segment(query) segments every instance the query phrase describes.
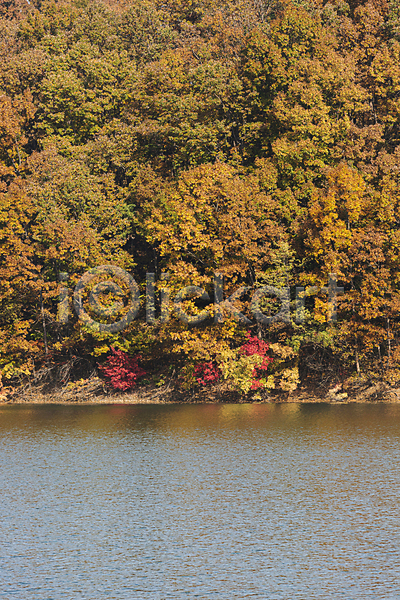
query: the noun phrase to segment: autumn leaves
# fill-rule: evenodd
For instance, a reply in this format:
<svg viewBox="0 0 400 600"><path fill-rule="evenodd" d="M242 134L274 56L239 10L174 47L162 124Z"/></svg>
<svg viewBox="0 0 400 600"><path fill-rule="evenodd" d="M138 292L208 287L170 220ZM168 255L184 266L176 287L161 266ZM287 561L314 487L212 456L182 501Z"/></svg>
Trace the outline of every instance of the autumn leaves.
<svg viewBox="0 0 400 600"><path fill-rule="evenodd" d="M158 293L175 297L184 286L198 286L214 299L213 273L223 273L226 299L239 287L289 289L289 303L296 300L296 287L320 290L304 297L303 318L253 324L252 333L268 340L276 355L271 367L284 389L297 384L304 354L313 344L322 346L349 373L397 381L400 295L399 163L400 53L398 11L394 2L304 3L199 0L195 2L129 0L125 4L65 1L46 1L2 14L0 21L0 365L4 380L15 381L34 372L44 361L56 363L79 354L92 366L114 349L141 355L151 369L170 362L192 375L196 364L220 365L239 348L246 331L232 319L216 325L203 320L196 329L174 318L146 325L144 315L119 332L90 331L72 315L68 322L56 319L60 275L70 274L63 284L70 296L83 273L100 265L116 265L142 282L139 293L144 301L146 273L154 273ZM331 272L344 290L337 303L338 323L330 322L325 292ZM260 311L267 316L278 313L281 300L267 295L260 300ZM185 298L182 312L195 315L205 310L205 305ZM112 289L101 288L103 300L113 305ZM250 318L245 295L235 305ZM323 380L323 364L314 364L314 376ZM169 281L161 281L162 273L169 273Z"/></svg>

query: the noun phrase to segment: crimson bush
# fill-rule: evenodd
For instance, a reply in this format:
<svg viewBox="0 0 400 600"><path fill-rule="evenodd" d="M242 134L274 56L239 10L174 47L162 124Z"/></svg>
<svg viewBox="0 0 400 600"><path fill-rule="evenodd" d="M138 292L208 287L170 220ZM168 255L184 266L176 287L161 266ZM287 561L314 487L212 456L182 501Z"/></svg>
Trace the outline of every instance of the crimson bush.
<svg viewBox="0 0 400 600"><path fill-rule="evenodd" d="M131 357L125 352L111 347L112 354L108 358L104 365L99 365L99 368L106 377L110 379L111 384L114 389L124 391L131 389L136 385L138 378L146 375L146 371L141 368L138 363L140 359L139 355Z"/></svg>
<svg viewBox="0 0 400 600"><path fill-rule="evenodd" d="M207 385L216 382L220 377L220 372L217 366L216 366L211 362L203 362L196 366L194 372L194 377L198 384Z"/></svg>

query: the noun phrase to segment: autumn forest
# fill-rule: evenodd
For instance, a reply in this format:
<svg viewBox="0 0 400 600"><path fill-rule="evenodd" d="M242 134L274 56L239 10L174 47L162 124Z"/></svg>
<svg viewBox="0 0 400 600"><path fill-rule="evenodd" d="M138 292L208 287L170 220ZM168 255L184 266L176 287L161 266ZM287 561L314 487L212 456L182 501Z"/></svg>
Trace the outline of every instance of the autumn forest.
<svg viewBox="0 0 400 600"><path fill-rule="evenodd" d="M400 384L400 4L395 0L94 0L0 0L0 371L3 383L11 388L32 383L65 386L93 377L114 381L116 389L128 389L141 382L190 389L219 384L242 395L283 394L311 384L325 389L344 382ZM120 331L90 326L78 316L73 304L74 289L85 273L102 265L111 265L131 274L138 286L140 304L136 318ZM101 273L81 292L86 313L102 325L121 320L129 309L129 283L114 278L107 286ZM255 320L250 299L266 286L288 290L289 318ZM271 317L280 311L283 297L259 293L261 314ZM344 291L337 298L337 320L332 320L326 289L331 273ZM174 297L186 286L197 286L203 292L182 297L179 311ZM303 290L304 319L296 318L296 287ZM223 311L223 300L233 295L235 309ZM205 316L194 323L180 318L182 313ZM216 292L216 273L223 281L223 291ZM162 312L163 302L171 306L167 315Z"/></svg>

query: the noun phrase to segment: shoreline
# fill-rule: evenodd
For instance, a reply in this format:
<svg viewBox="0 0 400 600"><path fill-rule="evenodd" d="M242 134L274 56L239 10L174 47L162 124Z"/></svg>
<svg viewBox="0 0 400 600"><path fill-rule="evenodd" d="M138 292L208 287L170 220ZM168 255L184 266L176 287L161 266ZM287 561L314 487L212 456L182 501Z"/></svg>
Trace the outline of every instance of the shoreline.
<svg viewBox="0 0 400 600"><path fill-rule="evenodd" d="M341 385L329 390L324 390L313 387L303 387L289 393L264 394L249 396L242 396L238 393L215 387L204 389L187 391L175 388L170 388L167 384L161 387L149 386L138 387L135 391L117 393L105 389L101 380L95 378L75 386L45 390L35 387L10 390L4 388L0 392L0 405L27 404L60 404L71 405L84 404L88 405L113 404L139 405L150 404L286 404L290 403L305 404L324 403L328 404L381 403L389 404L400 403L400 388L391 388L387 385L382 383L362 387L358 385L345 390Z"/></svg>

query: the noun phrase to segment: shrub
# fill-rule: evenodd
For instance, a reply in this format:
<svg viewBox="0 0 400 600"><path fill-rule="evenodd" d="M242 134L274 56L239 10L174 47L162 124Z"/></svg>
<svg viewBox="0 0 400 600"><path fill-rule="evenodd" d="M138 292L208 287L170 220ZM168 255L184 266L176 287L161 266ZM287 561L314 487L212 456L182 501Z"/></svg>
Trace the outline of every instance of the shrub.
<svg viewBox="0 0 400 600"><path fill-rule="evenodd" d="M274 387L270 378L266 378L266 372L273 359L265 354L269 349L269 344L247 333L247 341L238 349L227 353L221 365L221 367L224 378L230 381L234 389L246 394L250 391L265 388Z"/></svg>
<svg viewBox="0 0 400 600"><path fill-rule="evenodd" d="M260 379L268 369L269 364L274 360L266 354L269 349L269 344L255 336L251 337L250 333L247 333L247 341L240 347L239 352L242 356L257 356L263 359L259 363L254 366L253 377L253 381L251 389L257 389L264 386L261 384Z"/></svg>
<svg viewBox="0 0 400 600"><path fill-rule="evenodd" d="M104 365L99 365L99 368L106 377L110 379L111 384L114 389L124 391L131 389L136 385L138 378L146 375L146 371L141 368L138 363L140 359L139 355L131 357L125 352L111 347L112 355L110 355Z"/></svg>
<svg viewBox="0 0 400 600"><path fill-rule="evenodd" d="M215 382L219 380L220 376L220 372L217 366L216 366L211 362L203 362L196 366L194 370L194 377L198 384L207 385Z"/></svg>

